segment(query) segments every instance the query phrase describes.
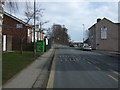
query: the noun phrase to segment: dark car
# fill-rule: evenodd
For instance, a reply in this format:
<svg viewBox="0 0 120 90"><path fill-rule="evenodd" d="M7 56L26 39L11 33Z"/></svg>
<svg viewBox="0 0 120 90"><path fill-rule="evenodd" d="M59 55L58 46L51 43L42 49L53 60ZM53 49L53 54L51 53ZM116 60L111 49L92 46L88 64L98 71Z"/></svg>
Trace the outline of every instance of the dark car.
<svg viewBox="0 0 120 90"><path fill-rule="evenodd" d="M74 45L72 44L68 45L71 47L74 47Z"/></svg>

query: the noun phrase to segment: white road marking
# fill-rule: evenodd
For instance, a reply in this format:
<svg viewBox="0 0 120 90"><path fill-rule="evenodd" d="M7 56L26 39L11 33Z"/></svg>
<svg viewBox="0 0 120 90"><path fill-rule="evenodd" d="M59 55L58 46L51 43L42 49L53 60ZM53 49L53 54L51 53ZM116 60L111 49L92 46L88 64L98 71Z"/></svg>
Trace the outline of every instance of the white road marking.
<svg viewBox="0 0 120 90"><path fill-rule="evenodd" d="M110 75L106 75L109 77L118 82L118 79L117 79Z"/></svg>
<svg viewBox="0 0 120 90"><path fill-rule="evenodd" d="M118 75L120 75L118 72L111 70L110 71Z"/></svg>
<svg viewBox="0 0 120 90"><path fill-rule="evenodd" d="M112 66L112 65L108 63L107 65Z"/></svg>
<svg viewBox="0 0 120 90"><path fill-rule="evenodd" d="M101 70L99 67L96 67L96 69Z"/></svg>
<svg viewBox="0 0 120 90"><path fill-rule="evenodd" d="M87 63L92 64L90 62Z"/></svg>
<svg viewBox="0 0 120 90"><path fill-rule="evenodd" d="M73 61L76 61L74 58Z"/></svg>

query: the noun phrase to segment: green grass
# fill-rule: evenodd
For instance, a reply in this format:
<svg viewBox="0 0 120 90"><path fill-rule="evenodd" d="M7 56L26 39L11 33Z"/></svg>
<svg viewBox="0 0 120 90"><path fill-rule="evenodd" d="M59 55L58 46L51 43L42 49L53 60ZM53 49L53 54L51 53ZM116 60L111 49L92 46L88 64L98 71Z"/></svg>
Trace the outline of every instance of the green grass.
<svg viewBox="0 0 120 90"><path fill-rule="evenodd" d="M24 51L23 54L19 54L21 53L17 51L15 52L3 53L2 56L2 83L4 84L6 82L12 77L19 72L24 68L35 60L35 58L33 56L33 52L31 51ZM35 53L37 54L37 57L41 55L43 53L40 52Z"/></svg>

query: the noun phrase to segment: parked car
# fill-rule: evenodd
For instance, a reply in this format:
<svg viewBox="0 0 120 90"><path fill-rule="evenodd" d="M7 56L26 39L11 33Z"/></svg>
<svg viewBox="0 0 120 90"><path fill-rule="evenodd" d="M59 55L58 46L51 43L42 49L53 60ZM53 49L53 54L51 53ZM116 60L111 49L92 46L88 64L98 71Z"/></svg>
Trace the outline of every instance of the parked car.
<svg viewBox="0 0 120 90"><path fill-rule="evenodd" d="M74 47L74 45L72 44L68 45L71 47Z"/></svg>
<svg viewBox="0 0 120 90"><path fill-rule="evenodd" d="M91 51L92 49L92 47L86 43L85 43L81 45L80 48L80 49L88 51Z"/></svg>

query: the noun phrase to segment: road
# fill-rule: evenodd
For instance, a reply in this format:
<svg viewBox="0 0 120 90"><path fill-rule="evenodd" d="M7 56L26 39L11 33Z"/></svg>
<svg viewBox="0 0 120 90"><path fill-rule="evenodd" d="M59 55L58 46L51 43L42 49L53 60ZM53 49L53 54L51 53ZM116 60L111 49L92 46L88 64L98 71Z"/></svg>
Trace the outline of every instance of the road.
<svg viewBox="0 0 120 90"><path fill-rule="evenodd" d="M82 51L76 48L64 47L56 47L56 52L50 76L48 84L48 88L118 88L118 79L119 75L118 70L118 59L113 57L111 57L98 53L90 51Z"/></svg>

